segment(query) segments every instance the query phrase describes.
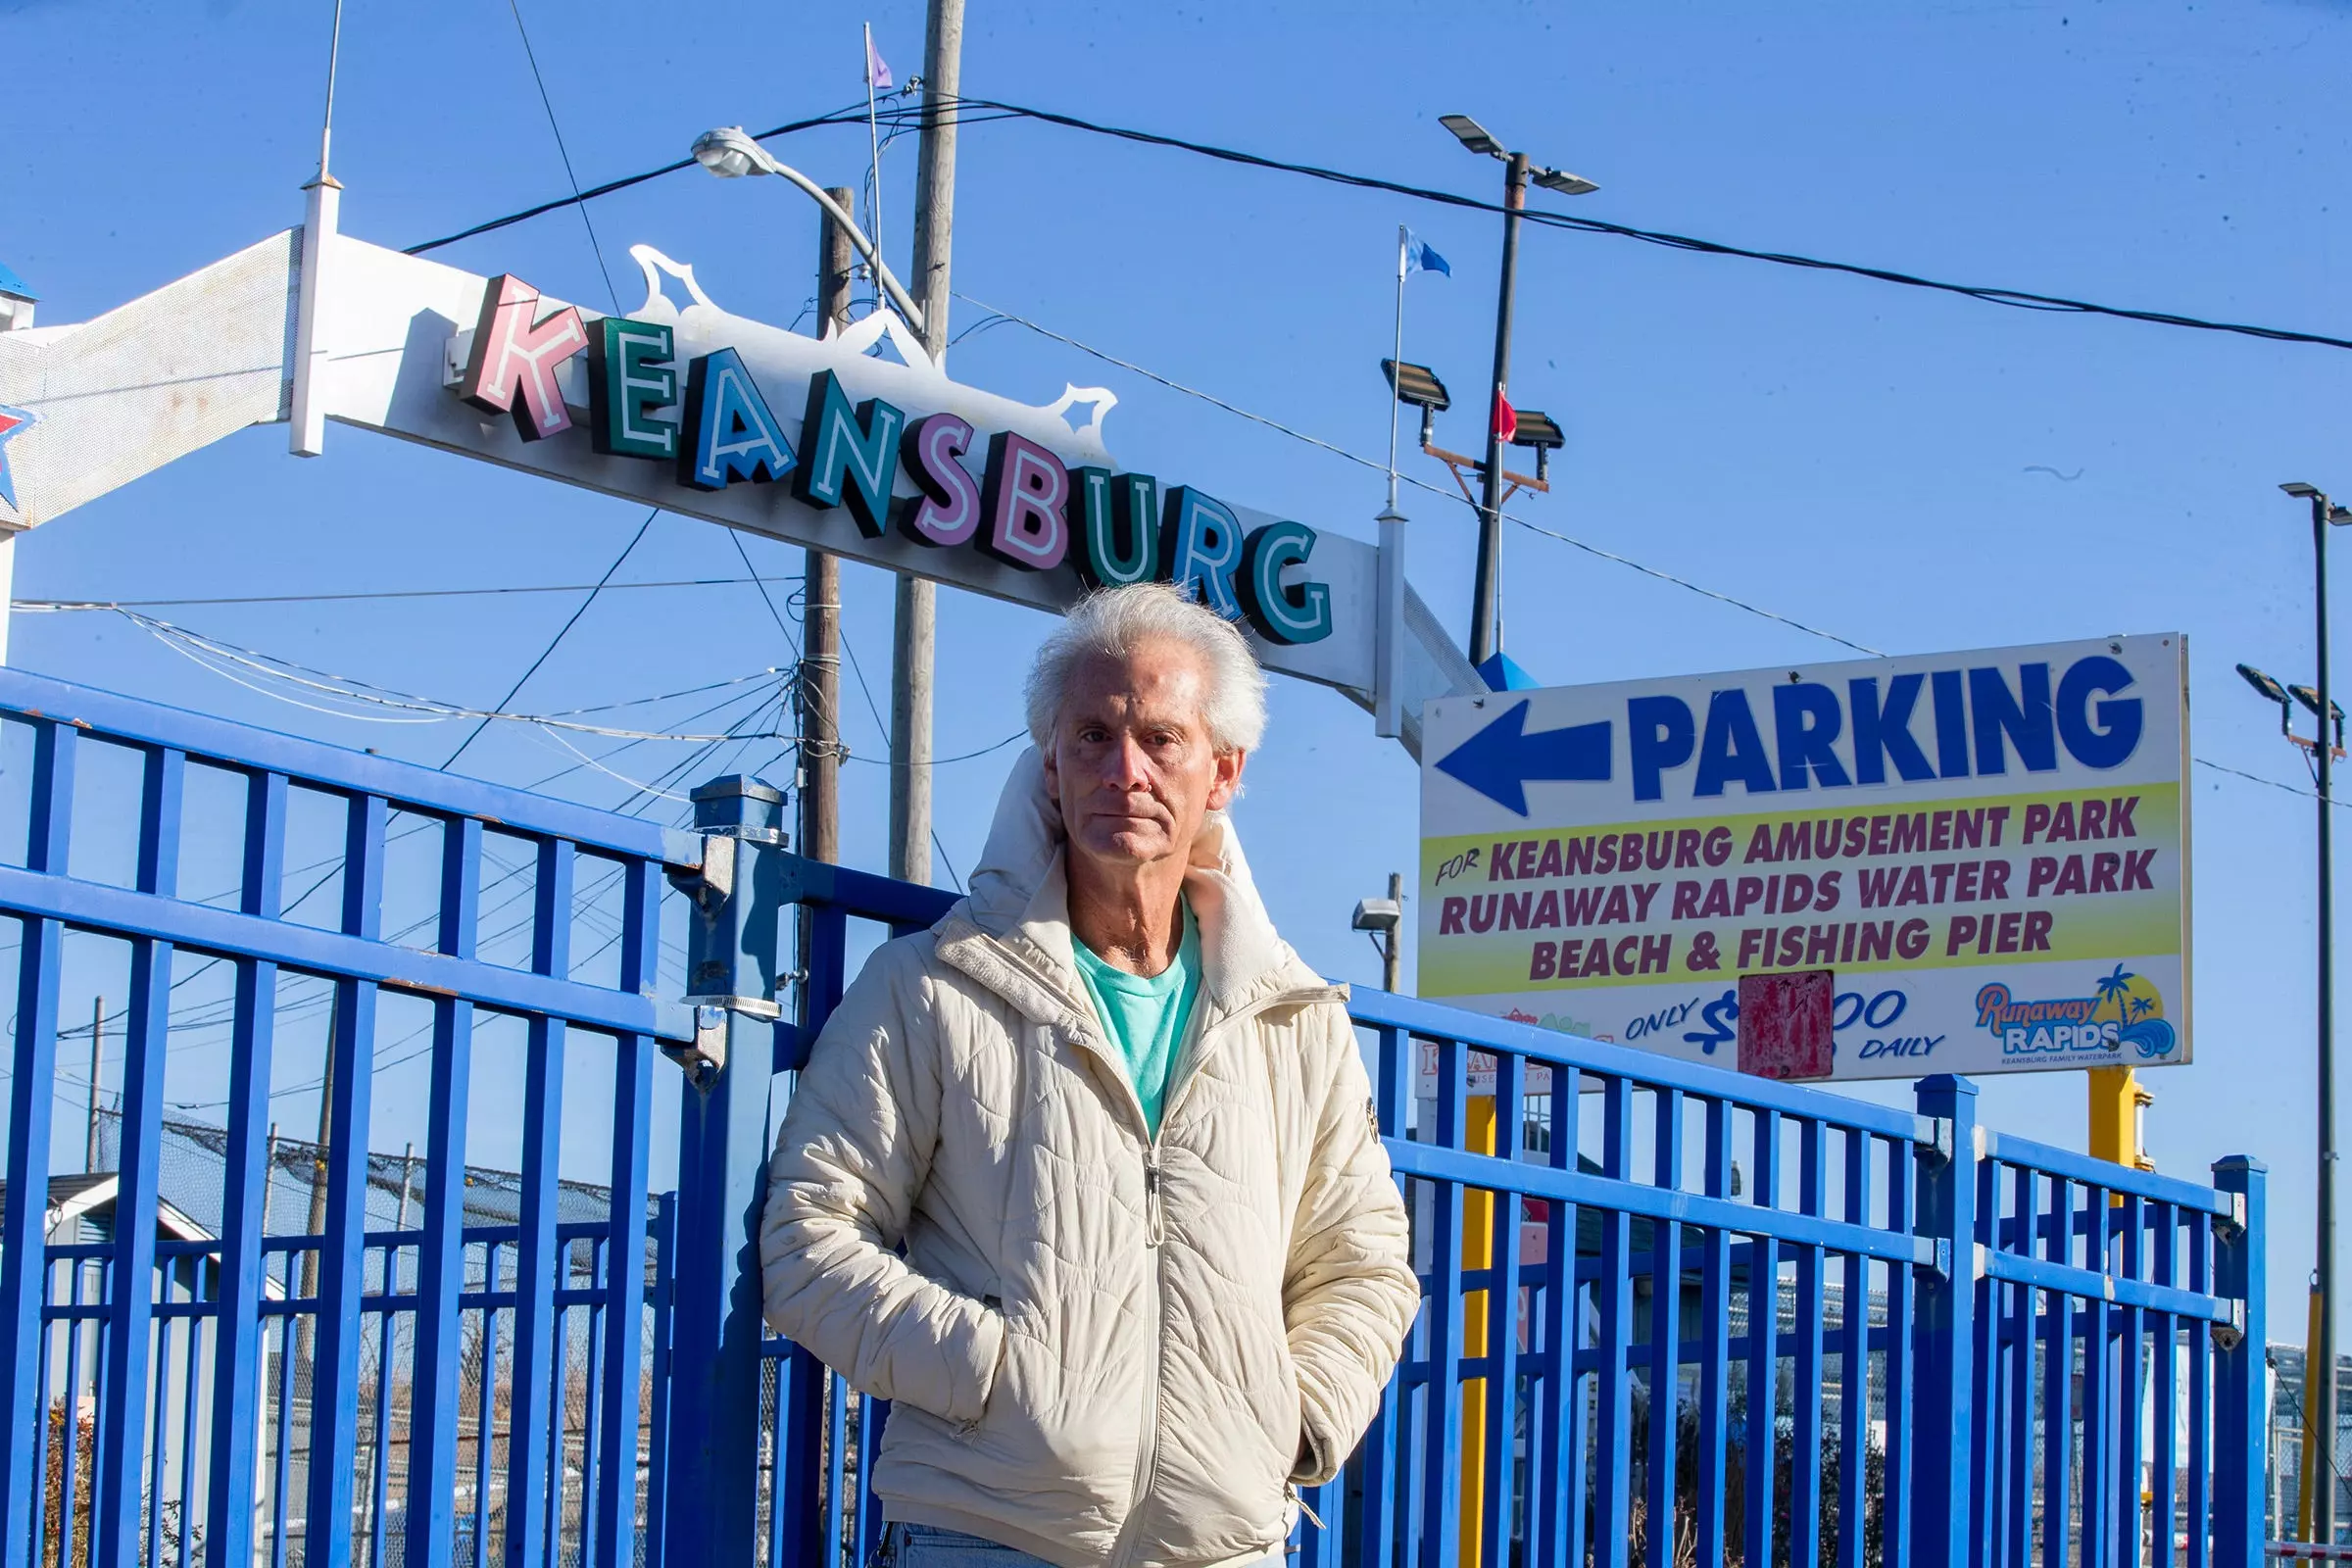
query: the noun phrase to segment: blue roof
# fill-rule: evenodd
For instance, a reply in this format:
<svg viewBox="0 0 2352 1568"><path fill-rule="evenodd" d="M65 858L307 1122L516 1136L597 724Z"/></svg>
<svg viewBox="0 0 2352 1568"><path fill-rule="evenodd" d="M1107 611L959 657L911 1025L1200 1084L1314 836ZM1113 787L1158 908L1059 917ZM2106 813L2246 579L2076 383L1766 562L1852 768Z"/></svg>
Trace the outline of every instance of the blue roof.
<svg viewBox="0 0 2352 1568"><path fill-rule="evenodd" d="M1498 652L1476 668L1491 691L1511 691L1539 689L1542 683L1506 655Z"/></svg>
<svg viewBox="0 0 2352 1568"><path fill-rule="evenodd" d="M38 298L5 263L0 263L0 292L38 302Z"/></svg>

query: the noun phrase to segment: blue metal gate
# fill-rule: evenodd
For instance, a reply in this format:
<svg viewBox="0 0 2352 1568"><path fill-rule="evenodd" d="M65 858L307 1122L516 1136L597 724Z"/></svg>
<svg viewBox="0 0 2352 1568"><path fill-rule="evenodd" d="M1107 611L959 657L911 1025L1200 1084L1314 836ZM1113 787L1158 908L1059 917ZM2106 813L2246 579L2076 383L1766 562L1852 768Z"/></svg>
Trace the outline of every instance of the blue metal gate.
<svg viewBox="0 0 2352 1568"><path fill-rule="evenodd" d="M572 1560L634 1563L645 1510L639 1476L661 1428L647 1419L648 1133L656 1043L693 1038L690 1009L654 997L662 872L699 866L700 844L647 823L11 671L0 672L0 715L24 833L0 863L0 905L19 934L4 1219L0 1222L0 1561L33 1563L432 1563L484 1559L495 1535L508 1561ZM53 1126L63 957L77 935L126 947L127 998L111 1237L91 1243L54 1235ZM171 1204L158 1190L173 993L196 969L218 965L232 990L217 1226L158 1240ZM323 1166L309 1226L264 1220L273 1162L270 1103L275 1025L289 977L312 977L331 994ZM384 1216L367 1149L382 1009L396 994L429 1012L429 1133L397 1227ZM568 1035L593 1030L612 1042L612 1156L603 1201L574 1202L557 1174ZM522 1152L507 1223L478 1224L464 1155L468 1123L485 1116L518 1121ZM179 886L193 794L227 809L237 870L229 892L203 898ZM518 1104L468 1104L476 1036L491 1014L518 1023L525 1088ZM521 850L528 914L501 937L513 959L484 956L479 920L484 883L499 881L484 836ZM605 884L618 926L598 984L572 944L580 887ZM399 845L423 861L428 916L409 931L386 932L386 876ZM288 866L289 818L335 816L341 842L311 865Z"/></svg>
<svg viewBox="0 0 2352 1568"><path fill-rule="evenodd" d="M886 1414L760 1327L754 1237L772 1115L864 942L929 923L948 897L792 856L778 791L735 777L697 790L690 834L27 675L0 670L0 944L18 932L0 1286L0 1568L100 1564L856 1564L880 1527L863 1486ZM1296 1543L1303 1567L1739 1563L2249 1568L2259 1561L2265 1415L2262 1167L2227 1159L2211 1187L2125 1170L1981 1126L1967 1082L1930 1078L1903 1111L1363 992L1352 1004L1375 1074L1380 1124L1412 1209L1426 1306L1368 1440ZM74 945L105 944L126 998L115 1157L74 1177L54 1131L67 982L98 962ZM402 1061L380 1020L404 1009L421 1040L422 1155L368 1149L375 1077ZM323 1138L272 1136L272 1070L309 1006L320 1014ZM226 1031L220 1126L166 1116L172 1033ZM602 1180L563 1178L566 1066L596 1102ZM655 1102L678 1099L676 1198L647 1190ZM181 886L200 835L234 861L223 891ZM165 1183L189 1149L214 1162L220 1191L200 1202ZM467 1136L493 1123L515 1139L513 1171L467 1161ZM519 1075L512 1100L469 1096L491 1056ZM662 979L664 922L685 945L683 981ZM523 913L486 931L484 889ZM270 1206L308 1184L309 1217ZM178 994L219 985L210 1012Z"/></svg>

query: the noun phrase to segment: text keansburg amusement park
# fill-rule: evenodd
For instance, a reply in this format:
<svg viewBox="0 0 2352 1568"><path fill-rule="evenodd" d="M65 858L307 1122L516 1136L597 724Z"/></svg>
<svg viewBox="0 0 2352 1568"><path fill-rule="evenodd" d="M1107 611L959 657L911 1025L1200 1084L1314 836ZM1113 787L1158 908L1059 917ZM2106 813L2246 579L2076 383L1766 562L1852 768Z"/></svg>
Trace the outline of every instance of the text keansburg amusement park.
<svg viewBox="0 0 2352 1568"><path fill-rule="evenodd" d="M1431 706L1425 759L1420 993L1571 1032L1710 1059L1735 1040L1740 976L1824 968L1837 975L1836 1077L2180 1061L2187 1058L2181 639L2144 636L2086 644L1450 700Z"/></svg>

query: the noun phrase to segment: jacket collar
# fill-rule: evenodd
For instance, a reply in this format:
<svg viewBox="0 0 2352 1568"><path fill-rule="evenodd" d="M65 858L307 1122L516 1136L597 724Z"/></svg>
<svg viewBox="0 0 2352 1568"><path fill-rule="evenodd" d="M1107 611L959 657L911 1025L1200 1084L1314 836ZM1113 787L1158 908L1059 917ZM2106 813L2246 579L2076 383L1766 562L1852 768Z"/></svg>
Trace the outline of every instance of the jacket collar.
<svg viewBox="0 0 2352 1568"><path fill-rule="evenodd" d="M1064 863L1066 838L1056 804L1047 789L1041 755L1031 746L1013 764L968 895L938 925L939 956L989 985L1040 1021L1091 1020L1092 1011L1075 966ZM1231 1015L1274 994L1298 989L1329 990L1278 935L1258 894L1228 812L1208 812L1191 848L1184 887L1201 936L1203 1013L1208 1022Z"/></svg>

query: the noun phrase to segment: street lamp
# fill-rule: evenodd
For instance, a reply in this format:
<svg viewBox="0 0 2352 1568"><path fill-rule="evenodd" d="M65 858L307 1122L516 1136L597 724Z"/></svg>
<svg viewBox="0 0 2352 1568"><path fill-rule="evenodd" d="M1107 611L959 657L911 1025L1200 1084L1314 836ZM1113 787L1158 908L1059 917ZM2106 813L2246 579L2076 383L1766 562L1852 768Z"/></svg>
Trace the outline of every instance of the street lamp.
<svg viewBox="0 0 2352 1568"><path fill-rule="evenodd" d="M1402 911L1401 874L1392 873L1389 880L1389 896L1384 899L1359 900L1352 913L1351 928L1369 933L1383 956L1383 989L1393 994L1398 990L1400 966L1399 935Z"/></svg>
<svg viewBox="0 0 2352 1568"><path fill-rule="evenodd" d="M2240 663L2238 672L2257 693L2280 706L2282 733L2313 754L2318 803L2318 1004L2317 1058L2318 1178L2315 1256L2304 1383L2304 1478L2298 1520L2305 1541L2332 1542L2337 1392L2332 1313L2334 1291L2334 1147L2332 1031L2332 763L2341 749L2341 711L2329 696L2327 598L2327 547L2328 528L2352 522L2352 513L2307 482L2282 483L2282 492L2311 504L2315 571L2316 689L2283 685L2260 670ZM2318 718L2318 739L2307 742L2292 733L2292 706L2298 702ZM2314 1485L2314 1455L2328 1456L2326 1484Z"/></svg>
<svg viewBox="0 0 2352 1568"><path fill-rule="evenodd" d="M706 132L693 143L692 156L715 176L726 178L762 174L777 174L800 188L833 218L863 257L900 315L920 336L924 331L924 314L886 267L873 243L858 225L852 216L807 176L776 159L740 127L720 127Z"/></svg>
<svg viewBox="0 0 2352 1568"><path fill-rule="evenodd" d="M1471 641L1471 662L1482 666L1500 651L1499 603L1500 503L1503 439L1499 417L1507 384L1514 298L1518 229L1530 178L1546 189L1565 195L1583 195L1597 189L1596 183L1565 172L1533 164L1527 153L1511 151L1469 116L1446 115L1439 122L1472 153L1505 161L1504 230L1493 378L1483 469Z"/></svg>

